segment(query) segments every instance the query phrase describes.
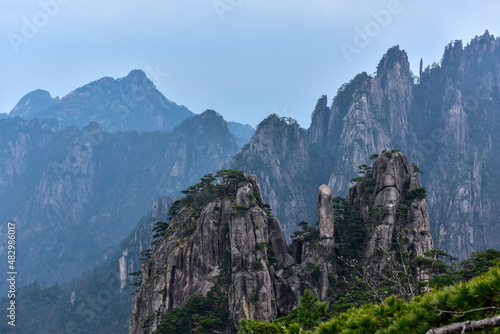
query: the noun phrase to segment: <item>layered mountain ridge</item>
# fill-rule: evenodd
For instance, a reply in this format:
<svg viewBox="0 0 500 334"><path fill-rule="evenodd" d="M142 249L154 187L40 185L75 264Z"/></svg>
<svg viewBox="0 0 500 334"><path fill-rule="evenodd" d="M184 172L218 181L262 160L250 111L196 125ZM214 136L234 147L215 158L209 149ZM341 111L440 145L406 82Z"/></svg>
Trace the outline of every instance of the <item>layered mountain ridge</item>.
<svg viewBox="0 0 500 334"><path fill-rule="evenodd" d="M14 220L22 227L19 237L27 248L21 247L27 256L18 260L27 267L18 283L22 286L35 280L44 285L65 281L85 271L106 256L132 229L136 222L147 210L152 200L159 196L177 196L178 192L207 172L221 169L238 148L248 141L253 132L252 126L227 121L211 109L197 115L165 98L141 70L133 70L126 77L117 79L105 77L72 91L61 99L52 97L48 91L36 90L23 97L9 115L3 113L0 128L0 217L5 220ZM47 265L54 259L58 260L55 266ZM6 250L0 247L0 254Z"/></svg>
<svg viewBox="0 0 500 334"><path fill-rule="evenodd" d="M391 48L378 64L376 75L360 74L340 88L330 105L326 95L320 98L313 112L310 129L302 129L294 120L271 115L260 124L252 140L232 161L231 166L257 175L260 186L249 177L240 186L253 190L228 201L222 211L241 223L248 199L252 212L263 221L244 232L268 231L254 240L258 247L240 259L249 273L262 279L247 289L240 286L233 288L233 325L242 316L272 319L289 311L307 287L322 298L332 295L329 284L335 276L334 266L316 246L338 252L353 244L336 224L334 229L328 204L332 197L348 194L359 165L365 164L372 152L381 152L376 158L373 175L384 175L385 181L370 185L359 179L346 200L361 213L369 240L358 251L370 258L363 264L381 270L387 264L375 254L401 252L421 253L433 246L427 229L430 225L442 249L460 258L468 258L472 252L490 248L498 249L500 181L499 166L500 90L500 40L486 32L465 45L458 40L447 46L441 62L420 70L419 79L411 75L407 54L398 47ZM171 124L155 117L159 105L166 102L151 89L151 99L141 97L142 74L137 72L124 79L103 78L59 100L43 90L30 93L15 107L16 113L31 120L0 114L0 212L3 220L15 219L20 226L21 256L19 262L23 268L22 285L36 279L43 284L66 281L114 254L112 250L129 232L156 196L176 196L180 190L196 182L202 174L223 168L237 150L232 133L250 134L249 128L234 128L213 111L187 118L171 132L141 133L126 130L131 112L146 119L145 127ZM118 289L124 289L132 279L128 274L138 270L140 253L152 239L148 232L155 222L150 222L139 230L116 260ZM380 166L398 161L400 153L385 147L401 148L411 159L396 165L401 175L395 186L391 184L396 175L380 171ZM301 220L313 223L318 219L320 240L312 240L310 231L292 236ZM213 276L208 278L203 293L217 285L216 272L221 263L219 254L211 263ZM220 238L217 252L233 251L222 230L212 234ZM423 168L421 178L427 189L427 200L414 179L419 165ZM270 203L282 226L259 203L259 199ZM171 202L160 200L154 204L163 217ZM136 326L154 308L136 312ZM270 290L278 300L261 296L260 286ZM93 99L101 93L106 97L102 108ZM75 113L81 101L90 113ZM182 305L189 293L177 297L175 305ZM409 232L400 229L402 222L411 222ZM165 292L146 290L141 295L158 295ZM115 87L129 88L124 98ZM404 247L394 248L397 239L404 241ZM205 225L215 216L207 211ZM249 278L240 272L240 283ZM242 240L237 248L248 250ZM103 122L110 114L117 119ZM168 305L162 304L162 312L169 311ZM59 119L30 119L55 116ZM436 230L436 221L441 224L443 230ZM258 197L253 193L257 188L262 190ZM102 122L86 124L89 119ZM286 240L294 241L286 248ZM280 295L284 290L289 299Z"/></svg>
<svg viewBox="0 0 500 334"><path fill-rule="evenodd" d="M110 132L133 130L144 131L160 131L169 132L184 120L195 115L185 107L178 105L164 97L156 88L143 71L139 70L133 70L124 78L114 79L110 77L105 77L72 91L62 98L52 98L49 92L38 90L32 92L23 97L10 113L11 117L18 116L27 119L40 118L38 119L56 118L64 127L74 125L81 128L92 122L98 122Z"/></svg>
<svg viewBox="0 0 500 334"><path fill-rule="evenodd" d="M74 90L69 93L62 98L57 97L53 98L49 92L39 89L26 94L10 112L9 117L20 117L30 120L35 118L40 119L56 118L63 127L74 126L82 128L91 122L98 123L111 133L128 131L151 132L157 131L170 132L188 118L196 115L183 105L178 105L164 96L142 70L133 70L125 77L116 79L109 77L104 77ZM248 142L254 131L253 127L235 122L228 122L230 131L236 137L239 147Z"/></svg>

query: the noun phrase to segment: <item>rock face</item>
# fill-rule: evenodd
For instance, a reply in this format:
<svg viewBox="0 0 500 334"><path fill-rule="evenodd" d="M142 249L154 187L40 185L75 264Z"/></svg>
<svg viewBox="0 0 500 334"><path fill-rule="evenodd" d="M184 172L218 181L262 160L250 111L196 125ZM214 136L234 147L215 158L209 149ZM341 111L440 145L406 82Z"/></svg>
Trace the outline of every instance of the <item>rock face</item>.
<svg viewBox="0 0 500 334"><path fill-rule="evenodd" d="M440 245L443 250L461 259L468 258L471 252L500 247L500 241L496 236L500 231L500 183L496 167L500 164L500 134L498 130L500 98L500 40L487 32L464 46L461 41L455 41L446 47L442 62L422 69L418 82L411 74L407 54L398 47L391 48L378 64L376 75L361 73L340 88L329 107L325 96L320 98L312 114L311 127L307 130L299 129L291 122L276 117L262 122L250 144L234 160L233 167L257 174L262 182L263 197L272 203L277 217L283 222L285 231L292 232L300 220L315 221L314 201L307 195L322 184L328 184L335 196L346 194L359 165L365 164L370 155L387 147L402 149L417 165L426 166L422 180L428 187L431 227L436 230L436 221L449 232Z"/></svg>
<svg viewBox="0 0 500 334"><path fill-rule="evenodd" d="M40 89L31 92L25 95L18 103L14 108L9 115L12 117L16 116L28 119L34 118L38 111L47 109L55 105L60 101L58 97L52 98L49 92Z"/></svg>
<svg viewBox="0 0 500 334"><path fill-rule="evenodd" d="M317 199L319 222L319 231L306 225L301 232L297 233L288 247L279 221L270 215L262 201L256 175L242 176L230 179L226 177L217 188L217 197L212 197L214 186L207 185L200 193L189 193L177 206L177 214L165 232L165 236L158 244L151 259L142 266L142 285L135 299L129 329L130 334L141 334L147 318L152 332L161 324L161 315L183 305L190 296L198 294L205 296L212 291L218 291L227 297L226 306L231 322L226 329L228 333L238 330L238 320L245 319L274 320L289 313L298 303L305 290L309 289L322 300L334 300L337 277L336 268L337 262L334 232L334 215L331 191L327 185L319 186ZM396 259L399 248L410 254L412 259L433 247L426 204L417 173L406 157L400 153L386 150L376 160L372 170L349 193L349 205L360 212L367 230L365 242L350 247L363 247L364 269L380 271L385 267L387 256ZM203 202L202 198L212 198L207 202ZM394 238L399 238L400 243L395 244Z"/></svg>
<svg viewBox="0 0 500 334"><path fill-rule="evenodd" d="M430 225L424 193L416 172L406 157L401 153L385 149L377 158L373 165L373 174L368 173L363 180L349 190L348 203L360 212L364 221L368 226L368 240L364 247L364 253L366 266L374 269L380 273L386 265L388 256L392 256L398 247L410 254L410 260L433 248L433 241L430 233Z"/></svg>
<svg viewBox="0 0 500 334"><path fill-rule="evenodd" d="M149 249L153 248L152 243L154 240L152 231L155 227L156 222L168 220L168 211L172 204L172 199L167 197L160 197L153 201L150 217L146 216L146 221L137 228L122 243L123 247L121 256L119 259L119 266L120 288L122 290L137 279L129 274L140 271L143 256L141 253Z"/></svg>
<svg viewBox="0 0 500 334"><path fill-rule="evenodd" d="M197 294L205 295L216 286L227 294L227 307L231 321L228 331L234 332L240 319L258 319L271 321L286 314L296 306L305 289L311 289L324 300L328 297L329 275L333 275L333 266L325 259L334 252L332 239L315 240L308 233L297 237L288 250L284 234L277 219L269 216L262 204L260 189L254 174L242 180L223 180L224 190L217 198L199 208L191 206L182 207L167 229L165 238L160 241L151 259L142 267L142 285L136 297L130 322L129 333L142 333L143 321L153 314L170 312L174 307L181 307L190 296ZM156 316L151 324L150 330L156 329L162 317ZM220 280L221 275L227 280L223 285Z"/></svg>

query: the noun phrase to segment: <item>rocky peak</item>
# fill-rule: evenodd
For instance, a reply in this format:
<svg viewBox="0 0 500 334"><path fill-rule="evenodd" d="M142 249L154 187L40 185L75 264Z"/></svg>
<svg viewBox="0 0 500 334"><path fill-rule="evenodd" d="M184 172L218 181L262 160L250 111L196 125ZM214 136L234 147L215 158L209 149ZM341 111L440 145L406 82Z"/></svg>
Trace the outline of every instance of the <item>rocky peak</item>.
<svg viewBox="0 0 500 334"><path fill-rule="evenodd" d="M12 117L17 116L25 118L31 118L35 115L40 111L47 108L51 107L59 102L59 97L53 98L49 92L44 90L38 89L27 94L22 98L10 113L9 116Z"/></svg>
<svg viewBox="0 0 500 334"><path fill-rule="evenodd" d="M308 150L309 143L307 131L300 127L295 120L273 114L269 116L259 124L250 142L232 161L232 168L254 172L258 176L265 199L272 207L278 217L288 217L295 224L304 218L303 214L294 209L298 206L305 207L303 199L299 199L297 178L303 178L309 167L310 161ZM278 201L279 194L292 194L287 201ZM316 190L319 183L306 190L309 193ZM300 190L304 191L304 187L300 186ZM287 211L290 215L284 214Z"/></svg>
<svg viewBox="0 0 500 334"><path fill-rule="evenodd" d="M123 87L124 90L128 90L132 92L134 98L138 100L137 102L151 98L157 98L166 100L160 92L156 88L154 84L146 75L142 70L137 69L132 71L125 77L116 79L111 82L115 84Z"/></svg>
<svg viewBox="0 0 500 334"><path fill-rule="evenodd" d="M377 67L377 78L380 79L382 83L386 83L394 80L401 81L407 83L410 81L410 66L409 62L408 57L405 51L400 49L399 44L389 49L385 55L381 59Z"/></svg>
<svg viewBox="0 0 500 334"><path fill-rule="evenodd" d="M197 141L198 145L194 151L190 152L182 152L179 156L191 155L191 161L195 161L199 160L199 156L219 156L225 152L232 154L237 153L237 144L235 139L230 132L227 123L221 115L212 110L207 110L201 114L193 116L187 119L180 125L173 130L172 135L175 137L180 137L185 138L186 142ZM220 165L219 169L224 166Z"/></svg>
<svg viewBox="0 0 500 334"><path fill-rule="evenodd" d="M393 256L401 245L406 252L410 252L412 259L433 248L433 243L430 233L430 225L425 198L426 194L420 183L416 169L403 154L396 150L384 149L381 154L374 155L375 161L372 168L365 166L361 166L364 176L357 179L357 184L349 190L348 200L351 206L358 209L368 227L369 240L365 246L364 253L367 265L379 271L383 269L387 263L387 256Z"/></svg>
<svg viewBox="0 0 500 334"><path fill-rule="evenodd" d="M452 64L456 62L460 62L463 55L463 44L461 40L457 40L457 41L452 42L445 47L444 56L443 54L442 64L445 68L448 64Z"/></svg>
<svg viewBox="0 0 500 334"><path fill-rule="evenodd" d="M474 39L472 39L468 46L478 49L482 49L485 51L495 51L496 47L498 47L499 41L500 40L493 35L487 30L486 29L484 34L480 36L476 36Z"/></svg>
<svg viewBox="0 0 500 334"><path fill-rule="evenodd" d="M296 237L289 250L279 221L270 215L269 206L263 203L256 175L245 176L242 172L227 170L216 173L215 177L209 174L203 177L201 182L183 192L188 196L172 204L171 214L176 214L165 231L163 239L158 243L153 255L142 267L142 285L136 297L130 322L129 333L142 333L144 322L153 331L161 325L161 314L169 312L176 307L181 307L193 295L208 296L214 304L221 305L228 313L231 321L222 330L228 333L237 330L239 319L273 320L286 314L296 306L305 289L312 289L323 301L328 297L329 275L333 275L333 265L326 260L334 251L333 230L333 214L328 207L332 207L331 194L325 185L320 190L318 210L325 212L326 228L323 240L308 231ZM223 177L219 184L212 184L217 177Z"/></svg>
<svg viewBox="0 0 500 334"><path fill-rule="evenodd" d="M147 77L144 71L143 71L139 69L135 69L131 71L130 71L128 75L125 77L117 80L131 81L132 82L141 83L147 82L151 84L153 83L147 78Z"/></svg>
<svg viewBox="0 0 500 334"><path fill-rule="evenodd" d="M104 77L76 89L67 94L60 100L51 98L47 91L36 91L29 94L22 99L14 109L12 116L22 116L28 118L57 118L64 127L74 125L81 128L92 121L102 124L108 131L113 132L132 130L147 131L162 131L169 132L187 118L193 115L187 108L178 105L164 97L156 88L152 81L148 79L145 73L140 70L133 70L125 77L116 79L109 77Z"/></svg>
<svg viewBox="0 0 500 334"><path fill-rule="evenodd" d="M177 214L170 223L164 237L158 244L151 260L144 264L142 271L142 285L135 300L130 325L130 333L142 333L142 325L145 319L155 312L165 313L183 305L190 296L198 294L205 296L213 289L222 289L228 298L225 307L229 312L233 329L241 318L264 319L271 320L277 317L277 307L270 301L275 299L270 273L268 269L269 261L268 247L272 230L275 244L284 242L275 222L266 212L260 194L260 189L254 176L246 176L240 172L229 171L218 173L216 177L222 177L221 183L214 185L215 178L209 175L203 178L201 183L186 190L187 197L173 204ZM151 323L151 329L155 329L162 319L158 318ZM284 253L278 256L284 258ZM283 247L277 247L283 251Z"/></svg>
<svg viewBox="0 0 500 334"><path fill-rule="evenodd" d="M201 119L216 119L220 121L224 122L224 120L222 116L214 110L208 109L201 114L200 115Z"/></svg>
<svg viewBox="0 0 500 334"><path fill-rule="evenodd" d="M317 102L316 106L312 114L311 125L308 131L309 137L309 141L312 143L317 143L323 145L325 144L327 139L328 133L328 129L330 114L330 109L327 105L327 96L323 95Z"/></svg>

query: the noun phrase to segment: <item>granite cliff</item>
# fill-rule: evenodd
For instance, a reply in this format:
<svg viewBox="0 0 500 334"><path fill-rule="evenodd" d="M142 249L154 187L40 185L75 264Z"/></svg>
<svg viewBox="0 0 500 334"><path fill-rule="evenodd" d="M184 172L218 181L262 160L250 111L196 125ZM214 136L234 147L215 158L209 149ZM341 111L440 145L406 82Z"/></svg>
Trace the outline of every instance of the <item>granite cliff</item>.
<svg viewBox="0 0 500 334"><path fill-rule="evenodd" d="M387 266L387 261L393 261L397 253L406 254L408 263L433 248L433 240L430 233L430 225L426 202L426 190L422 187L416 170L404 155L396 150L385 149L381 154L374 155L375 161L372 167L364 168L365 172L354 187L350 188L347 200L351 206L359 212L367 227L367 237L363 246L364 267L379 273Z"/></svg>
<svg viewBox="0 0 500 334"><path fill-rule="evenodd" d="M161 315L181 306L193 295L206 295L214 291L220 291L223 306L231 320L221 328L229 333L237 328L237 322L243 318L273 320L288 313L297 304L304 290L310 288L327 299L328 274L333 274L333 267L325 260L328 253L335 252L332 238L314 240L308 235L299 236L289 251L284 234L278 221L268 211L269 206L263 203L260 194L260 188L254 175L247 176L240 172L232 171L224 176L220 184L204 186L200 192L191 193L178 204L176 215L166 230L164 238L159 242L151 259L142 266L142 284L135 300L129 328L129 333L142 333L145 320L147 330L156 330L161 323ZM333 211L322 208L326 213L324 225L326 230L333 230ZM319 274L311 273L310 264L318 265ZM331 204L331 197L322 199L319 204ZM312 247L312 243L322 244L326 247Z"/></svg>
<svg viewBox="0 0 500 334"><path fill-rule="evenodd" d="M290 245L288 245L279 221L270 214L270 206L263 203L257 177L226 169L215 176L206 175L201 182L183 192L188 196L173 204L173 217L151 257L142 267L142 284L135 299L128 333L137 334L156 330L167 333L164 315L182 307L193 295L205 296L225 310L230 321L218 325L217 331L227 333L235 332L241 319L273 320L289 314L299 301L307 288L322 300L335 301L339 266L348 267L337 257L335 221L332 193L328 185L321 185L317 191L318 230L302 222L303 230L296 232ZM394 235L406 240L401 247L413 259L433 247L426 204L420 192L422 188L415 169L401 153L386 150L376 160L372 172L367 173L349 193L349 205L361 215L367 236L357 244L352 239L349 248L359 248L367 271L372 271L372 278L386 266L385 258L398 262L399 245L394 244ZM385 214L373 215L377 209ZM384 250L384 256L380 257L380 250ZM345 278L345 269L341 275ZM419 196L412 196L417 191Z"/></svg>

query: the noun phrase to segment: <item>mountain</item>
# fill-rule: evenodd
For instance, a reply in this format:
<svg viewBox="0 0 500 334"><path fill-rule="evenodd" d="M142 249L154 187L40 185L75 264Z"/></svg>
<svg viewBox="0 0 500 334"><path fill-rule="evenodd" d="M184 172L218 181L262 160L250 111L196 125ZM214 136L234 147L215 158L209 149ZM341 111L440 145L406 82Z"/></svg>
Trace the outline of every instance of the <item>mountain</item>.
<svg viewBox="0 0 500 334"><path fill-rule="evenodd" d="M59 103L60 102L59 97L53 98L49 92L44 90L38 89L27 94L23 97L9 114L12 117L18 116L27 119L37 118L37 116L43 111ZM49 118L47 117L38 117L39 118Z"/></svg>
<svg viewBox="0 0 500 334"><path fill-rule="evenodd" d="M24 95L8 116L12 117L19 117L30 120L36 118L41 119L56 118L63 127L74 126L82 128L91 122L98 123L111 133L127 131L152 132L156 131L169 132L188 118L195 115L185 107L180 106L166 98L147 77L142 70L133 70L126 77L116 79L105 77L72 91L62 98L52 98L49 92L39 89ZM234 122L228 122L230 132L235 136L238 145L242 146L248 142L253 134L254 130L252 126Z"/></svg>
<svg viewBox="0 0 500 334"><path fill-rule="evenodd" d="M406 255L411 262L433 248L425 198L410 195L422 189L416 172L403 154L386 150L374 163L373 171L368 172L349 193L349 203L345 208L352 208L363 219L361 230L366 231L359 243L345 227L354 224L346 213L344 222L337 224L343 231L336 231L332 193L328 186L322 185L317 192L318 230L302 223L303 231L295 234L292 244L288 245L279 221L270 214L270 206L263 203L256 176L233 170L227 170L202 177L201 182L185 190L186 197L172 204L172 212L175 216L162 232L162 237L151 256L141 267L142 284L135 299L128 333L141 333L145 330L167 333L189 332L197 324L190 324L185 312L194 312L200 330L233 333L239 328L238 322L242 319L258 319L262 321L272 321L279 317L287 316L299 303L306 290L310 290L322 300L334 302L340 299L343 284L350 278L351 263L342 262L349 259L367 263L362 270L375 280L381 279L388 262L406 264ZM351 249L358 249L360 256L352 257L335 243L337 238ZM393 236L408 239L405 243L393 244ZM412 275L416 277L418 267L414 265ZM374 216L376 209L386 213ZM200 312L210 311L205 318Z"/></svg>
<svg viewBox="0 0 500 334"><path fill-rule="evenodd" d="M223 118L214 111L208 111L189 118L170 133L152 132L148 133L128 132L109 133L99 124L91 123L83 128L70 127L64 128L55 120L25 120L18 117L0 120L0 216L3 221L15 220L18 227L19 253L18 264L24 270L18 281L19 287L35 280L43 285L66 281L93 266L130 233L137 221L149 209L151 201L160 196L176 197L180 191L196 181L201 175L220 169L237 150L237 145ZM7 249L3 246L0 253L5 255Z"/></svg>
<svg viewBox="0 0 500 334"><path fill-rule="evenodd" d="M262 184L263 197L273 205L277 217L283 222L285 231L294 231L299 220L314 221L318 218L310 209L315 203L306 195L323 183L327 183L336 196L347 192L352 178L356 177L357 167L367 162L367 157L388 147L401 149L418 165L424 166L422 180L427 186L428 200L431 227L443 250L462 259L468 258L472 252L493 248L500 249L500 242L495 236L500 228L500 223L497 218L500 214L500 186L497 166L500 162L499 132L500 120L500 40L486 31L484 35L476 37L465 47L460 40L447 45L441 62L420 70L419 77L415 77L411 71L406 52L397 46L389 49L378 64L376 74L361 73L339 88L330 106L325 95L320 98L313 112L310 129L303 129L289 119L272 116L260 123L251 142L233 159L232 168L257 174ZM437 221L441 228L438 232Z"/></svg>
<svg viewBox="0 0 500 334"><path fill-rule="evenodd" d="M289 237L301 220L307 220L306 217L315 217L314 206L314 200L306 195L313 193L322 182L317 170L313 165L320 163L311 157L307 131L301 128L296 121L289 118L281 118L273 114L268 117L259 124L251 141L233 159L231 168L243 170L250 173L255 173L259 179L263 195L267 202L272 206L277 217L282 221L285 234ZM313 178L317 182L310 182ZM317 154L323 154L319 150Z"/></svg>
<svg viewBox="0 0 500 334"><path fill-rule="evenodd" d="M57 98L52 98L48 92L41 90L37 90L24 96L10 113L9 116L13 117L17 116L29 119L40 118L38 119L57 118L63 127L74 125L81 128L92 122L96 122L102 125L109 132L133 130L150 132L155 131L169 132L183 121L194 114L183 106L179 106L173 102L165 98L141 70L133 70L126 77L117 79L105 77L77 89L69 93L61 99Z"/></svg>

